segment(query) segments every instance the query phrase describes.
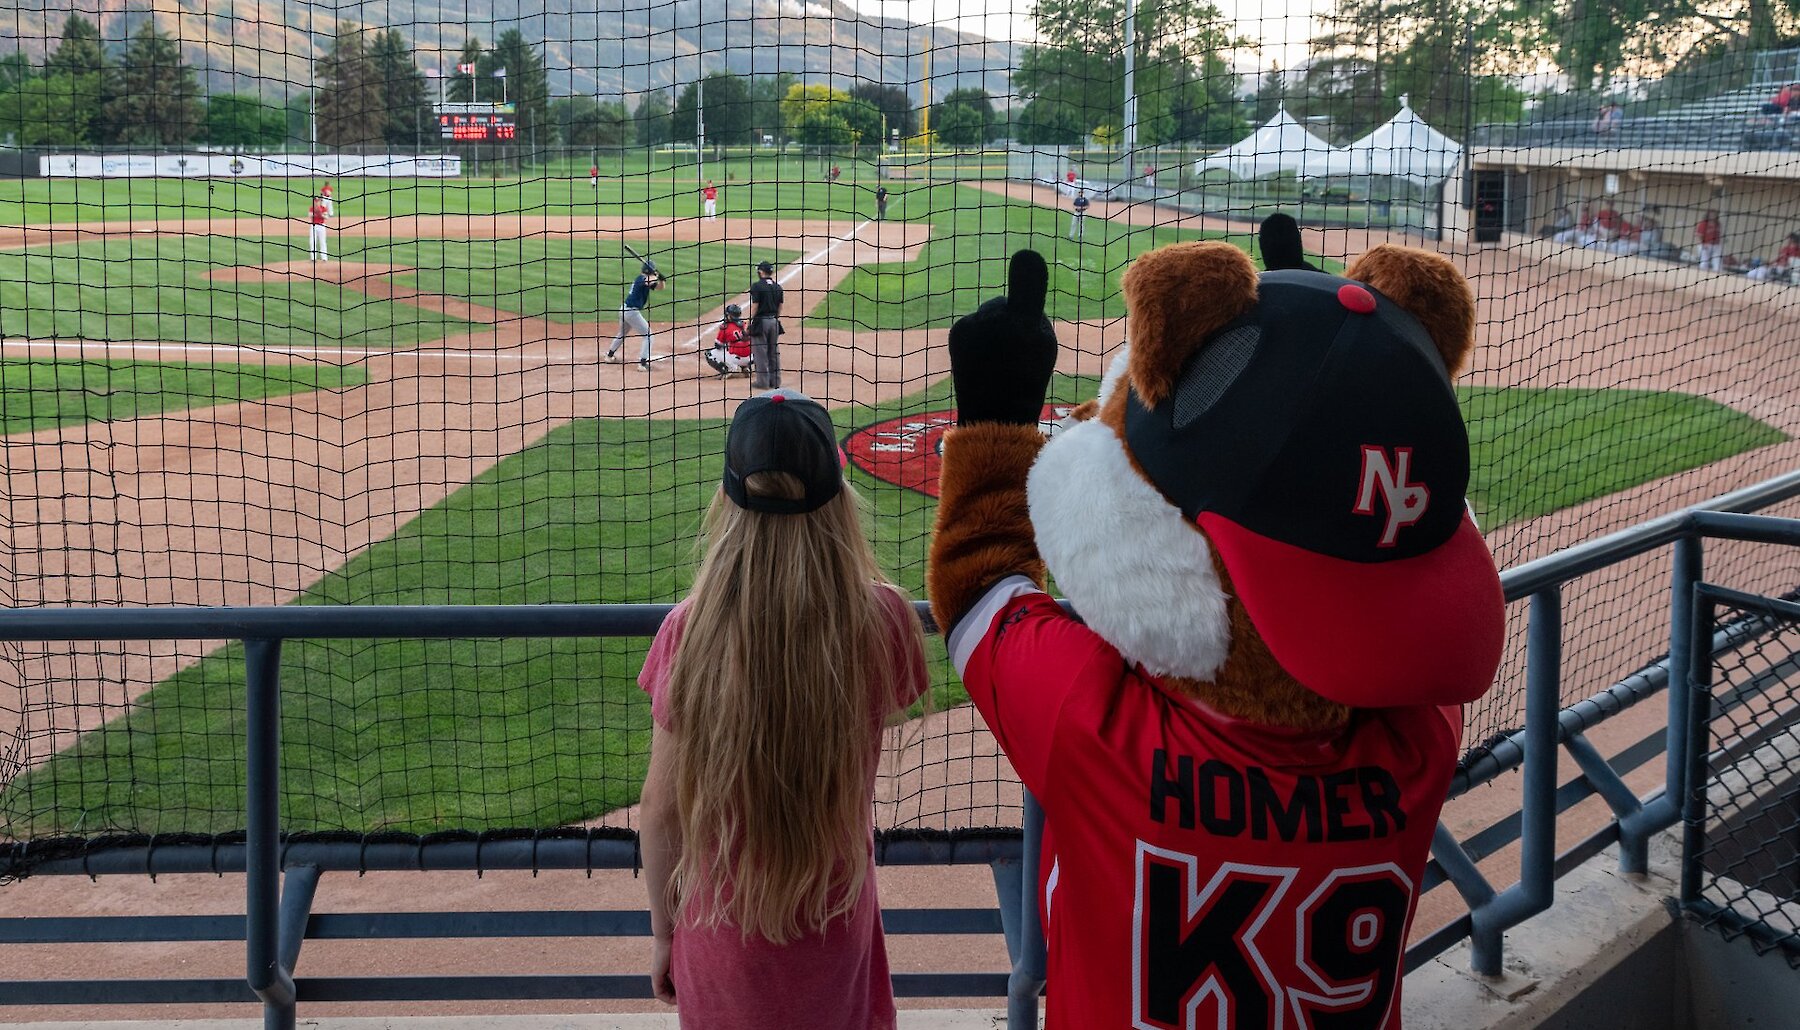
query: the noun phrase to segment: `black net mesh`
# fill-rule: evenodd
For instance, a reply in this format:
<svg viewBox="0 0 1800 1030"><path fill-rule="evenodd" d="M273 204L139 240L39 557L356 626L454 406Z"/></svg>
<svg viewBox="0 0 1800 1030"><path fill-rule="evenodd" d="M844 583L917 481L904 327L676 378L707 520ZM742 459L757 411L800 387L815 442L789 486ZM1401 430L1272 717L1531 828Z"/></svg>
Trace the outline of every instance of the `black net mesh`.
<svg viewBox="0 0 1800 1030"><path fill-rule="evenodd" d="M1460 389L1475 448L1473 502L1503 567L1795 468L1800 389L1787 235L1800 227L1800 132L1774 103L1800 59L1686 14L1653 33L1501 5L1320 4L1317 13L1243 13L1187 0L1136 5L1128 49L1122 3L688 3L289 2L27 0L0 14L0 606L669 602L683 596L727 418L753 382L713 349L726 303L744 303L759 260L786 286L780 375L833 409L883 563L916 596L934 508L936 446L953 408L944 343L950 321L1003 288L1007 255L1029 245L1050 259L1050 310L1065 350L1051 400L1065 407L1089 397L1129 330L1117 281L1134 255L1171 242L1219 237L1253 252L1256 221L1277 210L1301 219L1309 256L1335 272L1372 246L1393 241L1449 254L1478 293L1478 344ZM295 830L364 833L632 825L651 721L636 680L645 640L293 641L283 657L286 823ZM79 644L0 643L0 838L225 832L242 827L242 647L232 642L99 641ZM1018 824L1018 787L933 643L937 714L896 734L878 796L881 828L951 829ZM1584 697L1666 651L1666 555L1590 575L1568 595L1566 692ZM1523 721L1523 609L1497 687L1467 715L1472 745ZM1720 547L1708 569L1779 594L1800 581L1793 557L1754 560ZM665 285L622 310L646 261Z"/></svg>
<svg viewBox="0 0 1800 1030"><path fill-rule="evenodd" d="M1720 612L1722 619L1746 613L1773 621L1772 633L1718 656L1713 664L1712 701L1704 781L1694 785L1700 802L1699 820L1689 828L1692 847L1685 860L1698 866L1698 919L1734 937L1745 936L1760 951L1779 950L1795 968L1800 968L1800 779L1795 775L1800 766L1800 607L1790 603L1778 611Z"/></svg>

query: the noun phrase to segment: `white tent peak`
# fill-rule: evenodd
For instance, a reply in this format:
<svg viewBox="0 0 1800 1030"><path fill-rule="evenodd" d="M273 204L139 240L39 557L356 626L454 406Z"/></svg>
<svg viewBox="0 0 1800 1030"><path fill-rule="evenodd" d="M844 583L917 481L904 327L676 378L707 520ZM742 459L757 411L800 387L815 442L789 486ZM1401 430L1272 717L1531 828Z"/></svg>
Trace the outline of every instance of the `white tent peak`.
<svg viewBox="0 0 1800 1030"><path fill-rule="evenodd" d="M1240 178L1257 178L1285 171L1298 171L1332 155L1343 153L1326 141L1308 131L1281 107L1268 121L1249 136L1232 146L1197 161L1194 166L1197 174L1212 169L1223 169Z"/></svg>
<svg viewBox="0 0 1800 1030"><path fill-rule="evenodd" d="M1428 125L1410 106L1409 97L1401 96L1401 109L1384 124L1345 148L1352 156L1351 165L1354 174L1383 175L1406 178L1424 185L1443 180L1459 165L1462 152L1461 145Z"/></svg>

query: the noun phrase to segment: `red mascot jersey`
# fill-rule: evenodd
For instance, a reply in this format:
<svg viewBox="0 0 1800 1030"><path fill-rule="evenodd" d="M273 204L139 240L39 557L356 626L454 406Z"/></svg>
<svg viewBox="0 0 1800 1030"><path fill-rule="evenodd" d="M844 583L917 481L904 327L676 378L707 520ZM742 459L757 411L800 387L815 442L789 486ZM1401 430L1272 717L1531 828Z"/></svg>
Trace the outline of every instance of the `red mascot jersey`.
<svg viewBox="0 0 1800 1030"><path fill-rule="evenodd" d="M996 583L953 630L948 648L973 700L1047 817L1040 886L1048 943L1048 1026L1057 1030L1150 1030L1334 1028L1399 1028L1403 949L1428 849L1461 743L1458 710L1422 707L1356 711L1348 728L1335 734L1295 731L1234 720L1166 689L1021 576Z"/></svg>

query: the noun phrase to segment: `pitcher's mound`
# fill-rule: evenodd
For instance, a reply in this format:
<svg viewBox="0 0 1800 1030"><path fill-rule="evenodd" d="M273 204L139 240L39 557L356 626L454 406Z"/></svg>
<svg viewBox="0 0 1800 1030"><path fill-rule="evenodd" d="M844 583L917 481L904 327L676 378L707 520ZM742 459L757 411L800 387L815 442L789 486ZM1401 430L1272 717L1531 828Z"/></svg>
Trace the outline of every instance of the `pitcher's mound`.
<svg viewBox="0 0 1800 1030"><path fill-rule="evenodd" d="M259 266L236 266L212 270L204 275L207 280L237 283L248 283L287 280L310 280L337 283L354 283L371 278L415 271L413 266L356 261L319 261L300 260Z"/></svg>

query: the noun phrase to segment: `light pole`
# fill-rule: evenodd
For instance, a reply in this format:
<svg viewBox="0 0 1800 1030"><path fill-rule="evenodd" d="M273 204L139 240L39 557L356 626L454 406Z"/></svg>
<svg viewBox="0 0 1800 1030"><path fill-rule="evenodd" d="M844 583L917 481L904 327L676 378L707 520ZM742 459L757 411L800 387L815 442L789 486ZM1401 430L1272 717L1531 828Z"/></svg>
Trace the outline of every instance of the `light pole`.
<svg viewBox="0 0 1800 1030"><path fill-rule="evenodd" d="M1133 0L1124 0L1123 38L1124 44L1124 102L1122 136L1123 179L1128 181L1135 176L1134 152L1136 148L1137 122L1137 98L1135 94L1135 12Z"/></svg>

